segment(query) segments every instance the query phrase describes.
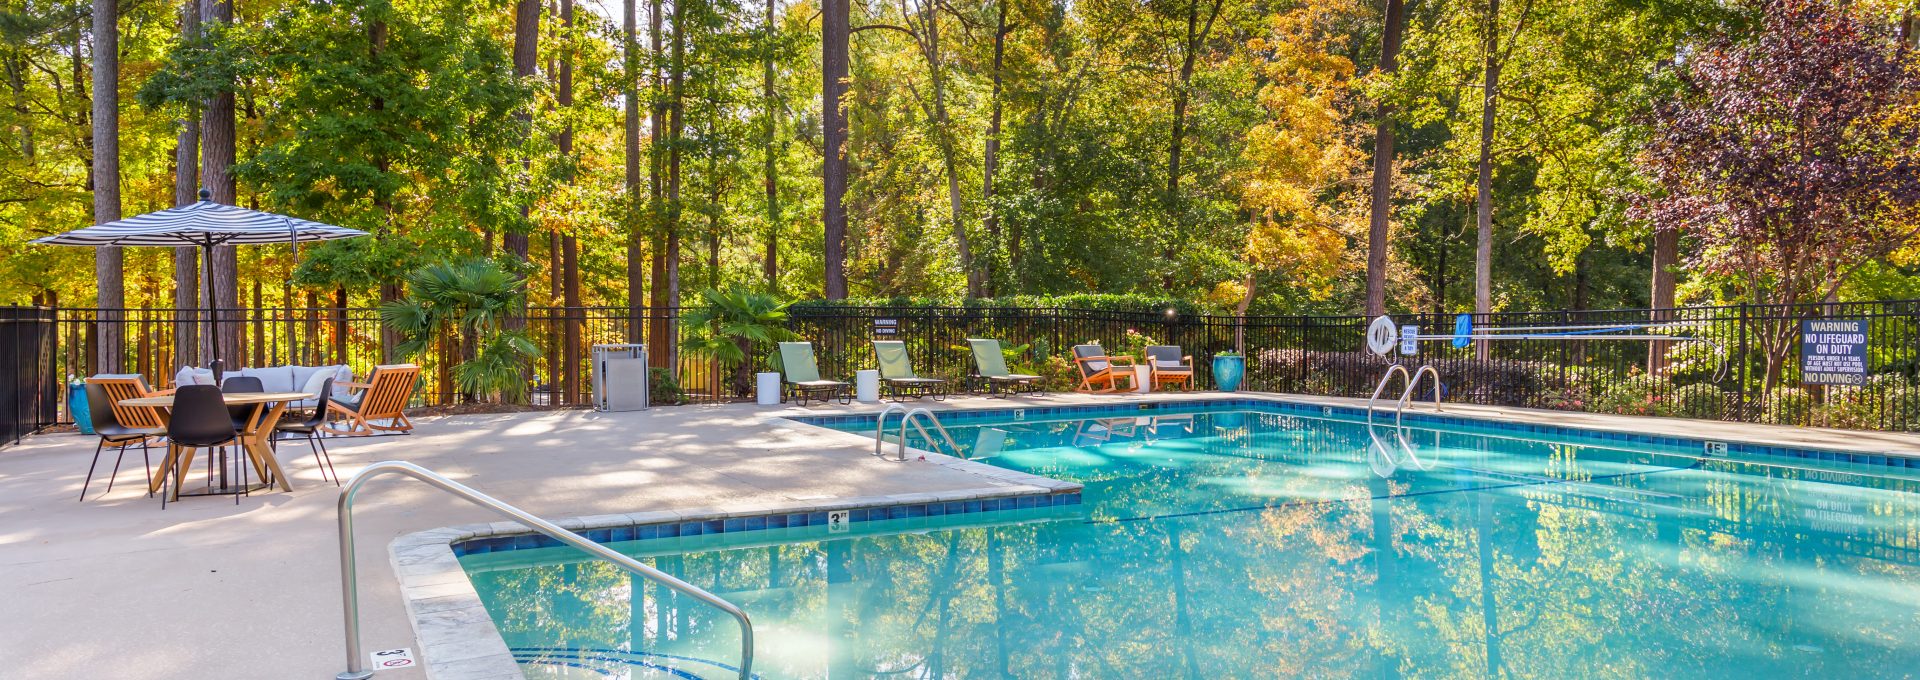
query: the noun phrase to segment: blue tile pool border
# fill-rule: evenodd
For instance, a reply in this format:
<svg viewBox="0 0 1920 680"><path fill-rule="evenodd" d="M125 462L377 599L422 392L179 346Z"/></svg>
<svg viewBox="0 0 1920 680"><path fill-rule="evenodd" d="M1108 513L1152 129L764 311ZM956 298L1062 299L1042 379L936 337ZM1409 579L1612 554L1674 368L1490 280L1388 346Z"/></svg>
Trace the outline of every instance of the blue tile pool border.
<svg viewBox="0 0 1920 680"><path fill-rule="evenodd" d="M1521 434L1562 439L1570 444L1623 445L1688 449L1705 454L1712 443L1726 444L1726 457L1775 457L1920 471L1920 456L1891 452L1863 452L1628 432L1558 425L1511 422L1407 410L1403 415L1403 424L1452 429L1485 429L1498 433ZM1151 401L1108 404L961 409L936 411L942 423L951 426L1019 420L1014 422L1068 418L1073 416L1118 415L1148 411L1250 411L1277 415L1364 420L1368 410L1361 407L1297 402L1274 398L1245 397L1220 399ZM794 422L839 430L873 426L877 414L804 416L786 416Z"/></svg>
<svg viewBox="0 0 1920 680"><path fill-rule="evenodd" d="M1016 510L1076 506L1082 503L1081 491L1068 491L957 499L936 499L925 502L758 514L730 517L571 529L598 544L763 531L829 525L830 514L846 512L848 524L900 519L912 519ZM476 537L452 542L450 546L455 557L560 546L565 544L544 534L531 533Z"/></svg>

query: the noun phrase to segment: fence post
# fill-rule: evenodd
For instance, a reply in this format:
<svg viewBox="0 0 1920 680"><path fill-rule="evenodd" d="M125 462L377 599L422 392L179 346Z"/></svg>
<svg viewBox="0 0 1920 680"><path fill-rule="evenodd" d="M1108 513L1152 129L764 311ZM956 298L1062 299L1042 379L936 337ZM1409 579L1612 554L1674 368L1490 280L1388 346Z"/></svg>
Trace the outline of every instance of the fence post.
<svg viewBox="0 0 1920 680"><path fill-rule="evenodd" d="M1739 307L1738 325L1737 380L1736 411L1736 420L1749 422L1758 419L1748 412L1749 405L1747 393L1749 362L1748 358L1750 313L1748 303L1742 302Z"/></svg>

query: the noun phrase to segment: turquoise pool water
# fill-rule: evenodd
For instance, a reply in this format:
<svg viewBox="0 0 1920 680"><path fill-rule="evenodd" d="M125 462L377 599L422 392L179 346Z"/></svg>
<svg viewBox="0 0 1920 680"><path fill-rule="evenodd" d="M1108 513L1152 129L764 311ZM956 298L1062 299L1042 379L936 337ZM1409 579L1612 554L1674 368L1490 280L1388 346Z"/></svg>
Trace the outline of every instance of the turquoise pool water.
<svg viewBox="0 0 1920 680"><path fill-rule="evenodd" d="M818 526L615 543L618 548L734 601L754 617L759 644L755 673L764 678L1252 678L1264 677L1821 678L1912 677L1920 672L1920 480L1889 468L1789 460L1702 459L1695 447L1579 444L1499 427L1397 430L1339 419L1202 408L1145 415L1115 410L1094 418L956 423L952 433L978 461L1086 484L1081 505L854 523L843 535ZM499 628L532 678L718 678L739 659L733 620L562 547L466 555L462 560Z"/></svg>

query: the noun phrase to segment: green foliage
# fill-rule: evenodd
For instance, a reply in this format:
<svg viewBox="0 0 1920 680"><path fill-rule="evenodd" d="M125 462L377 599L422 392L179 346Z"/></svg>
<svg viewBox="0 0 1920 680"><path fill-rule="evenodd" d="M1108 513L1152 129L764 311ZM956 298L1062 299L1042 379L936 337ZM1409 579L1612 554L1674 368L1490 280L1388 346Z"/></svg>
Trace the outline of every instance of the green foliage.
<svg viewBox="0 0 1920 680"><path fill-rule="evenodd" d="M770 294L735 285L725 290L709 289L701 292L702 305L687 312L682 318L682 323L696 330L697 335L682 345L691 353L713 358L723 368L734 371L733 385L736 395L744 396L752 388L750 354L755 344L768 349L772 361L777 361L778 352L771 351L778 342L799 339L788 327L787 304Z"/></svg>
<svg viewBox="0 0 1920 680"><path fill-rule="evenodd" d="M687 402L686 393L681 388L673 372L664 368L655 367L649 369L649 403L655 405L679 405Z"/></svg>
<svg viewBox="0 0 1920 680"><path fill-rule="evenodd" d="M843 300L807 300L794 303L791 308L796 312L842 308L880 307L897 308L941 308L956 307L969 309L1016 308L1045 308L1164 315L1170 309L1180 316L1224 313L1224 309L1205 302L1139 294L1113 294L1078 293L1061 295L1023 295L992 298L936 297L855 298Z"/></svg>
<svg viewBox="0 0 1920 680"><path fill-rule="evenodd" d="M408 275L407 297L380 307L381 321L400 335L399 354L420 358L438 345L457 344L460 361L453 369L455 387L469 397L496 395L511 402L524 398L526 390L525 366L541 353L524 331L505 329L506 319L524 305L524 282L490 260L472 259L460 262L428 265Z"/></svg>

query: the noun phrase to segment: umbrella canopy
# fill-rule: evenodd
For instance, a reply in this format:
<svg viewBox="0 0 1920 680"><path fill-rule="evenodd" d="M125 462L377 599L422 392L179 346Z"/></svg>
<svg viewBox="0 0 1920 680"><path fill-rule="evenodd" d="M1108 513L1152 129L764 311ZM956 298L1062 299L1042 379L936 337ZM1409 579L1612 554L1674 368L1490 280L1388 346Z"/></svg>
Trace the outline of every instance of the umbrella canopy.
<svg viewBox="0 0 1920 680"><path fill-rule="evenodd" d="M32 243L102 247L111 246L152 246L165 247L196 246L206 248L224 245L294 243L363 236L367 232L203 200L190 205L148 213L129 218L36 239Z"/></svg>
<svg viewBox="0 0 1920 680"><path fill-rule="evenodd" d="M247 209L208 200L208 192L202 189L199 201L190 205L158 211L32 240L38 244L102 247L128 246L199 247L204 251L201 259L205 266L202 289L208 315L208 338L218 326L218 309L213 307L209 292L213 276L211 251L215 246L287 243L295 244L297 260L297 243L368 235L364 231L324 224L277 214ZM216 340L212 345L213 358L218 361L218 344Z"/></svg>

